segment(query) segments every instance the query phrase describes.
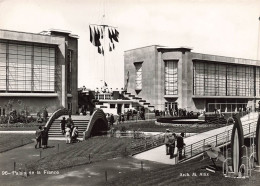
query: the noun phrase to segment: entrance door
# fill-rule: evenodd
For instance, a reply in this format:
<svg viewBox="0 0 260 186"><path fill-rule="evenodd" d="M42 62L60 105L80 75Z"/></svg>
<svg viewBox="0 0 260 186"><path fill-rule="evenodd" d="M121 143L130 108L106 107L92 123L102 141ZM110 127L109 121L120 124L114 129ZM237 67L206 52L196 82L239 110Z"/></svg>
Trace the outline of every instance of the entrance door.
<svg viewBox="0 0 260 186"><path fill-rule="evenodd" d="M122 104L117 104L117 114L121 114L122 112Z"/></svg>
<svg viewBox="0 0 260 186"><path fill-rule="evenodd" d="M178 110L178 103L176 102L166 102L165 105L165 110L167 114L170 114L171 109L172 110L172 114L176 111Z"/></svg>
<svg viewBox="0 0 260 186"><path fill-rule="evenodd" d="M72 104L70 101L68 104L68 110L70 110L72 114Z"/></svg>

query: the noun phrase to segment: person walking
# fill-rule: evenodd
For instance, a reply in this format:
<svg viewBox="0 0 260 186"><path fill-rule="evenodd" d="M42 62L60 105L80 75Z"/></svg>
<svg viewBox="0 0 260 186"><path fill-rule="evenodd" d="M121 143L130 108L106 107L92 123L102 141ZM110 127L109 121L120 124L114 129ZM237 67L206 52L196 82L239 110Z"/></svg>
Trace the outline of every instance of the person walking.
<svg viewBox="0 0 260 186"><path fill-rule="evenodd" d="M168 129L166 129L166 131L164 135L164 142L166 149L166 155L169 155L169 140L170 130Z"/></svg>
<svg viewBox="0 0 260 186"><path fill-rule="evenodd" d="M65 134L65 130L66 120L64 116L60 123L61 131L63 136Z"/></svg>
<svg viewBox="0 0 260 186"><path fill-rule="evenodd" d="M110 121L110 125L113 126L114 122L114 118L113 114L111 114Z"/></svg>
<svg viewBox="0 0 260 186"><path fill-rule="evenodd" d="M40 125L39 128L36 132L35 135L36 139L36 143L35 147L37 150L37 146L39 143L39 148L41 148L42 136L42 128Z"/></svg>
<svg viewBox="0 0 260 186"><path fill-rule="evenodd" d="M43 111L43 118L44 122L47 122L48 116L48 112L46 106Z"/></svg>
<svg viewBox="0 0 260 186"><path fill-rule="evenodd" d="M176 139L175 138L175 133L170 133L168 138L169 148L169 152L170 158L171 160L174 156L175 144Z"/></svg>
<svg viewBox="0 0 260 186"><path fill-rule="evenodd" d="M66 121L67 124L70 125L74 124L74 123L71 117L71 114L69 114L69 116Z"/></svg>
<svg viewBox="0 0 260 186"><path fill-rule="evenodd" d="M125 119L125 117L123 113L121 116L122 123L124 123Z"/></svg>
<svg viewBox="0 0 260 186"><path fill-rule="evenodd" d="M72 134L72 142L78 142L77 138L78 136L78 127L76 127L78 126L74 127Z"/></svg>
<svg viewBox="0 0 260 186"><path fill-rule="evenodd" d="M121 118L121 113L119 113L118 118L117 122L118 120L118 124L121 124L121 120L122 116Z"/></svg>
<svg viewBox="0 0 260 186"><path fill-rule="evenodd" d="M66 145L67 144L71 142L71 137L70 136L71 130L69 125L68 124L65 130L66 134L65 132L66 141Z"/></svg>
<svg viewBox="0 0 260 186"><path fill-rule="evenodd" d="M179 161L180 160L183 158L182 153L183 148L185 144L183 139L184 135L184 134L182 131L181 135L177 136L177 145L179 157Z"/></svg>
<svg viewBox="0 0 260 186"><path fill-rule="evenodd" d="M47 148L48 136L48 132L46 127L45 126L42 132L42 141L43 149Z"/></svg>

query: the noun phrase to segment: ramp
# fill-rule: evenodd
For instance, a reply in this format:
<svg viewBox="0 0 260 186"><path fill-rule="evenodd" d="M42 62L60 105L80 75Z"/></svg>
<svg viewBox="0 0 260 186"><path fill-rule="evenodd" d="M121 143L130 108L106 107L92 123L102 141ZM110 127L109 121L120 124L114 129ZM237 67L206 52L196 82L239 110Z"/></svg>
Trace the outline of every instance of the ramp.
<svg viewBox="0 0 260 186"><path fill-rule="evenodd" d="M222 146L230 143L232 130L233 125L228 125L230 126L223 127L202 133L188 137L184 139L184 143L186 144L185 149L184 147L185 158L180 161L184 161L199 155L205 152L204 146L210 144L212 144L216 146ZM164 155L166 154L165 145L162 145L162 146L152 149L134 156L135 158L147 160L154 161L161 163L170 164L176 164L176 160L174 159L169 159L169 156ZM251 113L241 118L241 122L243 127L244 136L246 137L255 132L256 130L256 126L258 118L258 113ZM175 149L175 154L177 153L176 150L178 149Z"/></svg>

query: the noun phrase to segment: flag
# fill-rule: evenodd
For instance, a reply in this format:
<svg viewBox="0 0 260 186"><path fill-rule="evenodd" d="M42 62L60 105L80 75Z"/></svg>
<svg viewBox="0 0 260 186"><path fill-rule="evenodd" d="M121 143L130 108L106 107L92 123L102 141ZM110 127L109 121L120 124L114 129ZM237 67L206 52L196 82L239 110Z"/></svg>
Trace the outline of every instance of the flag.
<svg viewBox="0 0 260 186"><path fill-rule="evenodd" d="M101 51L101 52L103 55L104 57L104 51L102 46Z"/></svg>
<svg viewBox="0 0 260 186"><path fill-rule="evenodd" d="M109 38L111 43L113 43L112 36L110 29L111 28L108 28L108 32Z"/></svg>
<svg viewBox="0 0 260 186"><path fill-rule="evenodd" d="M115 28L115 33L116 37L119 37L119 33Z"/></svg>
<svg viewBox="0 0 260 186"><path fill-rule="evenodd" d="M114 41L118 42L118 34L119 34L115 28L115 33L112 29L112 37Z"/></svg>
<svg viewBox="0 0 260 186"><path fill-rule="evenodd" d="M93 27L92 29L90 25L89 27L90 31L90 42L95 46L96 46L95 37L95 33Z"/></svg>
<svg viewBox="0 0 260 186"><path fill-rule="evenodd" d="M98 46L96 47L101 46L100 39L99 41L100 37L100 33L98 28L97 27L97 31L95 27L94 31L95 29L94 39L95 37L95 46Z"/></svg>
<svg viewBox="0 0 260 186"><path fill-rule="evenodd" d="M103 39L103 27L101 27L101 39Z"/></svg>
<svg viewBox="0 0 260 186"><path fill-rule="evenodd" d="M93 40L92 34L92 30L90 26L89 25L90 35L90 40L91 44Z"/></svg>
<svg viewBox="0 0 260 186"><path fill-rule="evenodd" d="M101 54L101 50L99 46L98 47L98 53Z"/></svg>
<svg viewBox="0 0 260 186"><path fill-rule="evenodd" d="M107 87L107 83L105 82L104 81L104 86Z"/></svg>
<svg viewBox="0 0 260 186"><path fill-rule="evenodd" d="M111 53L112 49L110 43L109 44L109 50Z"/></svg>

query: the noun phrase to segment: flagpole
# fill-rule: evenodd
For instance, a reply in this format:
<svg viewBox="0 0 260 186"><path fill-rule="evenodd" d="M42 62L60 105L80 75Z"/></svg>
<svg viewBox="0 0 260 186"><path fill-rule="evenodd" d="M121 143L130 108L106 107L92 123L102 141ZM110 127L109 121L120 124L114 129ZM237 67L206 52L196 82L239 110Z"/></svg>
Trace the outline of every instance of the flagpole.
<svg viewBox="0 0 260 186"><path fill-rule="evenodd" d="M107 26L103 25L103 29L104 31L103 35L104 41L104 48L103 49L104 53L104 57L103 55L104 59L104 87L105 85L105 62L106 54L105 49L106 51L106 44L105 46L106 42L106 36L105 38L106 34L106 27Z"/></svg>

